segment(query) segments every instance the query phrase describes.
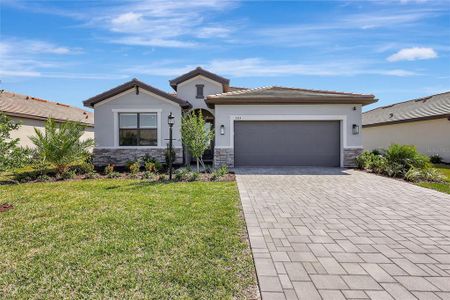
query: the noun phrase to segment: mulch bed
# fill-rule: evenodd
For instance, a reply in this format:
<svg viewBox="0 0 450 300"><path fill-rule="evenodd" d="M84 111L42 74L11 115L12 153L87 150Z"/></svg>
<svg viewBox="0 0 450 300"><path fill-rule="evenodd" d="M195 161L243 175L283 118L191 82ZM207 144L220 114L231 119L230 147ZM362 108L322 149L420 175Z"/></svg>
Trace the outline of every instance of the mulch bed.
<svg viewBox="0 0 450 300"><path fill-rule="evenodd" d="M4 204L0 204L0 212L5 212L13 208L13 205L8 203L2 203Z"/></svg>

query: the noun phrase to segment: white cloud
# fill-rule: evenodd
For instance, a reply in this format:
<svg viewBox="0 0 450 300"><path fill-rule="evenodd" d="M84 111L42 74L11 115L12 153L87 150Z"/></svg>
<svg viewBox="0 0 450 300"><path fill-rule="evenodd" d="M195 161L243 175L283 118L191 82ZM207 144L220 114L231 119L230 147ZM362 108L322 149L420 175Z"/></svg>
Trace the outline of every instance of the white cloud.
<svg viewBox="0 0 450 300"><path fill-rule="evenodd" d="M88 26L98 27L120 35L116 37L109 37L104 40L110 40L116 43L130 45L172 48L193 47L201 45L194 39L199 38L205 39L208 38L222 38L228 35L232 30L231 28L209 24L208 20L215 11L219 11L234 6L236 2L219 0L197 0L193 1L175 0L170 1L162 0L148 0L136 2L127 2L126 5L116 5L103 11L99 11L91 16L87 23Z"/></svg>
<svg viewBox="0 0 450 300"><path fill-rule="evenodd" d="M418 47L414 47L412 48L405 48L392 55L387 58L388 61L393 62L407 60L407 61L420 60L430 59L437 58L437 54L435 50L431 48Z"/></svg>
<svg viewBox="0 0 450 300"><path fill-rule="evenodd" d="M210 27L206 27L202 28L198 31L197 36L200 38L223 38L229 36L229 34L233 31L229 28L216 26L212 26Z"/></svg>
<svg viewBox="0 0 450 300"><path fill-rule="evenodd" d="M128 37L125 37L112 40L110 42L118 44L137 46L147 46L158 47L179 48L192 48L197 46L198 44L193 42L176 40L172 39L152 38L145 38L137 36L132 36Z"/></svg>
<svg viewBox="0 0 450 300"><path fill-rule="evenodd" d="M141 20L142 14L140 14L132 12L128 12L128 13L121 14L118 16L112 19L111 22L112 24L117 25L135 24L139 23Z"/></svg>
<svg viewBox="0 0 450 300"><path fill-rule="evenodd" d="M15 56L23 54L33 55L34 54L55 54L60 55L77 54L82 53L82 48L72 48L53 44L49 42L37 40L21 39L14 38L12 39L5 39L0 42L0 55L13 55Z"/></svg>
<svg viewBox="0 0 450 300"><path fill-rule="evenodd" d="M222 59L214 60L201 64L206 69L218 74L226 76L241 77L273 77L298 75L313 76L344 76L367 75L374 75L393 76L400 77L418 75L417 73L410 71L398 69L379 69L360 61L348 61L313 64L307 64L291 63L284 61L273 61L260 58L245 58L243 59ZM171 62L164 64L154 64L129 68L123 71L133 76L136 74L142 74L156 76L177 76L195 68L197 65L189 65L181 67L175 65Z"/></svg>

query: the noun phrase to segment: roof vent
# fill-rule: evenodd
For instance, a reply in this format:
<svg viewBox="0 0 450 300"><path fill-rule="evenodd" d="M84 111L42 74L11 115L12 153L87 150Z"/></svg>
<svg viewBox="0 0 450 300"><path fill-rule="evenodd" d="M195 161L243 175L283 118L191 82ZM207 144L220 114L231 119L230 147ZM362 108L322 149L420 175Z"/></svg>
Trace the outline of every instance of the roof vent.
<svg viewBox="0 0 450 300"><path fill-rule="evenodd" d="M389 118L391 118L395 115L392 113L391 113L389 114Z"/></svg>

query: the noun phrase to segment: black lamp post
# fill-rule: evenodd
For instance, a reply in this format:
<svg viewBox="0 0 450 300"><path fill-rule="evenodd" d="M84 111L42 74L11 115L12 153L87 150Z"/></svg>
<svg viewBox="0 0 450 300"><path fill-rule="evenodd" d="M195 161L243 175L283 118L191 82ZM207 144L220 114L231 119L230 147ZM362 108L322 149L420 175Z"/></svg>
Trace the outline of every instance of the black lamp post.
<svg viewBox="0 0 450 300"><path fill-rule="evenodd" d="M174 117L171 111L168 117L169 133L169 155L169 180L172 180L172 153L173 149L172 140L172 130L174 123Z"/></svg>

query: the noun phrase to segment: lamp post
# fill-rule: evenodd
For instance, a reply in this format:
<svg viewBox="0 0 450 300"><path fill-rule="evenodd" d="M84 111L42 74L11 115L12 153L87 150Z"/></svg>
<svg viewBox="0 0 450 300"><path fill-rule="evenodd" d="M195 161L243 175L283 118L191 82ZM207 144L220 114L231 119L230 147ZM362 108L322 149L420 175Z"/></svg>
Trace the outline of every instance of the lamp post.
<svg viewBox="0 0 450 300"><path fill-rule="evenodd" d="M173 149L172 140L172 130L174 123L174 117L171 111L168 117L169 133L169 173L169 180L172 180L172 147Z"/></svg>

